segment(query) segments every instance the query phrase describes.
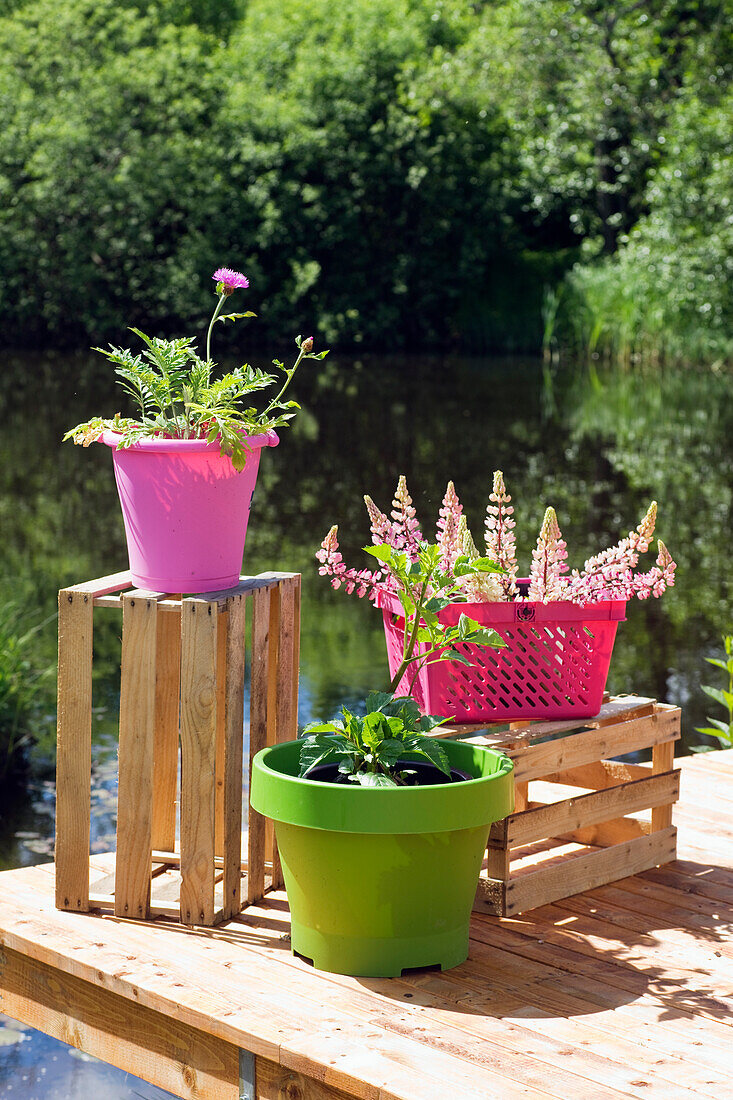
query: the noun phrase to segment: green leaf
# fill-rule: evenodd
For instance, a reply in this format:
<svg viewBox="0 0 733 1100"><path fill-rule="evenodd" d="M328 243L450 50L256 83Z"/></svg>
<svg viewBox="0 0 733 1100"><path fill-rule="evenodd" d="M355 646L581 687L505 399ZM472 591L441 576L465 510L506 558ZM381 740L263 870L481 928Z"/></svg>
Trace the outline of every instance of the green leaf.
<svg viewBox="0 0 733 1100"><path fill-rule="evenodd" d="M466 666L471 667L473 666L473 661L464 654L452 647L451 647L442 654L437 660L448 660L455 661Z"/></svg>
<svg viewBox="0 0 733 1100"><path fill-rule="evenodd" d="M394 696L389 693L383 692L370 692L366 699L366 708L368 713L380 711L390 703L394 701Z"/></svg>
<svg viewBox="0 0 733 1100"><path fill-rule="evenodd" d="M390 777L381 773L365 772L360 772L357 777L361 786L368 787L375 787L380 788L395 787L398 785L396 781Z"/></svg>
<svg viewBox="0 0 733 1100"><path fill-rule="evenodd" d="M404 749L404 745L402 739L384 739L381 743L377 756L380 765L386 768L392 768L403 753Z"/></svg>
<svg viewBox="0 0 733 1100"><path fill-rule="evenodd" d="M319 764L331 763L353 754L353 749L346 740L338 735L331 737L327 737L323 735L315 735L304 740L301 746L299 761L301 777L305 775Z"/></svg>
<svg viewBox="0 0 733 1100"><path fill-rule="evenodd" d="M703 685L702 690L710 697L719 703L728 710L733 710L733 693L723 690Z"/></svg>
<svg viewBox="0 0 733 1100"><path fill-rule="evenodd" d="M487 557L480 557L472 561L472 567L480 572L486 573L505 574L507 570L497 564L494 560Z"/></svg>
<svg viewBox="0 0 733 1100"><path fill-rule="evenodd" d="M422 736L417 736L406 741L404 746L409 752L408 758L424 758L433 764L443 773L450 776L450 763L443 747L438 740Z"/></svg>
<svg viewBox="0 0 733 1100"><path fill-rule="evenodd" d="M374 557L384 563L392 562L394 552L388 544L376 544L378 545L363 548L364 552Z"/></svg>
<svg viewBox="0 0 733 1100"><path fill-rule="evenodd" d="M302 735L304 737L314 734L329 733L344 733L343 723L335 719L333 722L325 723L321 723L315 722L311 723L304 728Z"/></svg>

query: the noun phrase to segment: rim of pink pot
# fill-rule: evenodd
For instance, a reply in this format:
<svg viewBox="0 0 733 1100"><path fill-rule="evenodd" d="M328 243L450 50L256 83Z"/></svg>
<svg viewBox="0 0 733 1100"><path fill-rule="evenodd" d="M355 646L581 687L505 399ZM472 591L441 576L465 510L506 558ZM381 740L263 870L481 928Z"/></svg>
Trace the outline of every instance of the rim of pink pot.
<svg viewBox="0 0 733 1100"><path fill-rule="evenodd" d="M144 451L153 453L174 452L193 452L220 451L220 443L216 441L210 443L205 439L185 439L157 438L142 439L123 450L130 451ZM279 442L279 437L273 429L269 429L264 432L254 435L243 435L242 438L250 450L277 446ZM98 439L109 447L116 450L123 435L107 429Z"/></svg>

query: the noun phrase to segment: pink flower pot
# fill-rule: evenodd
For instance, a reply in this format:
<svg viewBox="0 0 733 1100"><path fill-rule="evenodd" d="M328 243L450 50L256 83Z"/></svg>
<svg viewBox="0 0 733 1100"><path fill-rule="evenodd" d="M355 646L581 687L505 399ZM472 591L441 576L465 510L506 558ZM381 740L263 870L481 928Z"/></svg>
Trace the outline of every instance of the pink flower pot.
<svg viewBox="0 0 733 1100"><path fill-rule="evenodd" d="M507 644L505 649L461 643L455 647L473 662L470 666L448 661L432 664L422 669L410 691L423 712L446 717L458 722L503 722L521 719L569 719L595 716L599 712L606 683L618 622L625 620L625 600L603 601L582 606L566 601L548 603L524 601L451 605L438 614L442 623L455 625L463 612L483 626L495 629ZM390 675L394 676L401 660L404 619L402 608L396 597L380 594L377 604L383 611ZM404 676L396 694L408 695L408 676Z"/></svg>
<svg viewBox="0 0 733 1100"><path fill-rule="evenodd" d="M116 449L121 436L107 430L101 440L112 449L115 475L123 515L132 579L136 586L153 591L194 593L227 589L238 583L252 496L257 476L261 449L280 442L273 430L246 438L251 453L242 472L235 470L229 457L220 455L219 444L203 440L155 439L143 440L126 449Z"/></svg>

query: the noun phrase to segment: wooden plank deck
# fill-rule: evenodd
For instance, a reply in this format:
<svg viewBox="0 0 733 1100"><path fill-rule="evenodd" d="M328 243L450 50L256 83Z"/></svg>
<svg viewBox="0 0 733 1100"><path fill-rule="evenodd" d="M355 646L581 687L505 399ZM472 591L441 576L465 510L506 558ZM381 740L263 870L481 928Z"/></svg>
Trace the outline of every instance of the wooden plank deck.
<svg viewBox="0 0 733 1100"><path fill-rule="evenodd" d="M733 750L681 760L681 800L673 816L679 831L679 858L671 864L510 919L474 915L470 959L450 973L420 972L397 979L359 979L320 974L289 954L287 901L282 892L219 927L202 929L55 910L52 864L0 873L0 1010L190 1100L446 1100L548 1100L594 1100L620 1097L733 1098ZM94 863L103 874L111 861L102 857Z"/></svg>

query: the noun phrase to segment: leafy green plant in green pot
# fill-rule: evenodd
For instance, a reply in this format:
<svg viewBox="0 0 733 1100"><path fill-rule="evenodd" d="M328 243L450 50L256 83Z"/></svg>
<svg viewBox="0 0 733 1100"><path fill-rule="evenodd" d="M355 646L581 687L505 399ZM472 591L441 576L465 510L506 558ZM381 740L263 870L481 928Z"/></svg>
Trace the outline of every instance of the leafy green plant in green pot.
<svg viewBox="0 0 733 1100"><path fill-rule="evenodd" d="M388 693L371 693L363 717L343 708L339 720L307 726L301 739L264 749L254 758L251 791L252 807L273 820L292 917L292 950L323 970L361 976L398 976L406 969L439 965L443 970L463 962L468 954L470 915L490 825L513 811L512 763L505 755L467 743L430 736L445 719L421 714L413 699L392 694L406 672L415 675L426 662L457 659L453 646L467 636L478 645L502 646L499 636L464 616L452 627L438 623L441 601L459 598L455 577L441 573L437 546L423 546L416 563L391 547L380 545L368 549L396 581L405 615L403 659ZM473 576L501 571L492 561L463 563Z"/></svg>

